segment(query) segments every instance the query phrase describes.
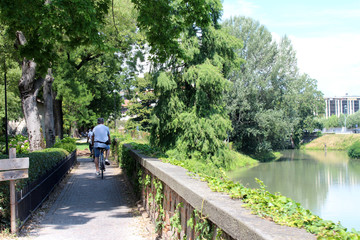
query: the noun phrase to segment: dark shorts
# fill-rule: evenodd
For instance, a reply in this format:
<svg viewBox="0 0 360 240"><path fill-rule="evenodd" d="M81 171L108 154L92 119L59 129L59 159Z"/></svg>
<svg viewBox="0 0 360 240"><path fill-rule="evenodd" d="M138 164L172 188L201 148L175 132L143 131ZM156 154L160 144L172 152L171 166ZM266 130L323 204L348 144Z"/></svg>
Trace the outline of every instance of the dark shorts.
<svg viewBox="0 0 360 240"><path fill-rule="evenodd" d="M100 148L95 147L94 150L95 157L99 157L100 155ZM105 148L106 150L110 149L110 146L109 145L105 145L107 146L102 148Z"/></svg>

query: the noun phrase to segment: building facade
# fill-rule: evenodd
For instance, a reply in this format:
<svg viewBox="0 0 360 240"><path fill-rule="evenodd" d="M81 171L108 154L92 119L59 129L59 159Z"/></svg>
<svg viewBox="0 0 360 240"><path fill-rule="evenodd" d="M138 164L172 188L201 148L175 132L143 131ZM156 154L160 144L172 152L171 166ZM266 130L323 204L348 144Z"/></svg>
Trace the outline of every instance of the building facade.
<svg viewBox="0 0 360 240"><path fill-rule="evenodd" d="M326 107L325 112L326 118L331 117L329 116L335 115L338 117L342 114L347 114L349 115L359 111L360 103L360 96L345 96L343 97L325 97Z"/></svg>

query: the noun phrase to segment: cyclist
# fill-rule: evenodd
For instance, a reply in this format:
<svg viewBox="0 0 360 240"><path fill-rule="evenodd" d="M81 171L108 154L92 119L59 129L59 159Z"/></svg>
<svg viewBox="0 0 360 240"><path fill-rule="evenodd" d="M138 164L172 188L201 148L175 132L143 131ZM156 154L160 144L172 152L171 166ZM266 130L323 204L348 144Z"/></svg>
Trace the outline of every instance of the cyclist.
<svg viewBox="0 0 360 240"><path fill-rule="evenodd" d="M96 175L100 175L99 166L98 164L99 160L100 152L100 148L102 148L106 149L105 159L105 163L106 165L110 165L110 163L108 159L110 151L110 145L111 141L109 128L108 127L104 125L104 119L102 118L98 118L97 123L99 124L93 128L92 142L94 143L95 164L96 170Z"/></svg>
<svg viewBox="0 0 360 240"><path fill-rule="evenodd" d="M89 131L87 135L87 142L89 143L90 157L94 156L93 155L93 145L92 138L93 132L93 128L92 126L89 130Z"/></svg>

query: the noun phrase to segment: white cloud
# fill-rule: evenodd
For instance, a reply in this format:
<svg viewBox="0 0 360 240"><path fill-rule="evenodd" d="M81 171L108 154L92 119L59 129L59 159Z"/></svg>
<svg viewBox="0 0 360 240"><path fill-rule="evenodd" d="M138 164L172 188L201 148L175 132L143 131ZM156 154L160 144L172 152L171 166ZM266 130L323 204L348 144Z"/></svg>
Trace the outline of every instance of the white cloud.
<svg viewBox="0 0 360 240"><path fill-rule="evenodd" d="M338 19L354 18L359 19L360 15L360 9L324 9L324 10L317 12L317 15L322 17L326 17Z"/></svg>
<svg viewBox="0 0 360 240"><path fill-rule="evenodd" d="M360 34L344 34L330 37L308 38L303 38L290 36L294 47L297 51L298 65L301 71L306 73L318 81L318 89L322 91L327 96L342 96L346 94L360 96L360 50L359 46L360 38Z"/></svg>
<svg viewBox="0 0 360 240"><path fill-rule="evenodd" d="M224 12L223 19L230 18L228 17L240 15L243 16L249 16L249 17L253 16L256 9L257 8L258 8L255 4L249 1L243 0L229 1L231 0L225 0L223 4Z"/></svg>

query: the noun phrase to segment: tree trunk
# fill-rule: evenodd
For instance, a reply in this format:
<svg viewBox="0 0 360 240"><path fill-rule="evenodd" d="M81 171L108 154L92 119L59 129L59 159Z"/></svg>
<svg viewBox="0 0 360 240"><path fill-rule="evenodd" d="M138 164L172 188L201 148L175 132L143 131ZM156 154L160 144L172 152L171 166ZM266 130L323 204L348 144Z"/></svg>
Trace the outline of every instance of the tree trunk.
<svg viewBox="0 0 360 240"><path fill-rule="evenodd" d="M41 130L41 125L39 116L39 112L37 106L36 98L39 91L42 85L43 79L35 79L36 67L36 63L32 60L28 60L24 58L22 65L22 76L19 83L19 89L21 97L23 111L27 127L30 145L30 151L33 151L41 149L43 145L43 138Z"/></svg>
<svg viewBox="0 0 360 240"><path fill-rule="evenodd" d="M55 132L56 136L57 136L61 139L63 139L63 117L62 104L62 100L60 99L56 99L56 95L57 95L55 91L53 91L53 106L54 116Z"/></svg>
<svg viewBox="0 0 360 240"><path fill-rule="evenodd" d="M79 138L80 136L77 125L77 123L78 122L74 121L71 126L70 131L71 136L75 138Z"/></svg>
<svg viewBox="0 0 360 240"><path fill-rule="evenodd" d="M44 119L45 123L45 130L46 148L48 148L52 147L55 143L55 139L54 118L53 104L52 89L52 84L54 80L51 69L50 67L44 81L43 93L45 109Z"/></svg>

